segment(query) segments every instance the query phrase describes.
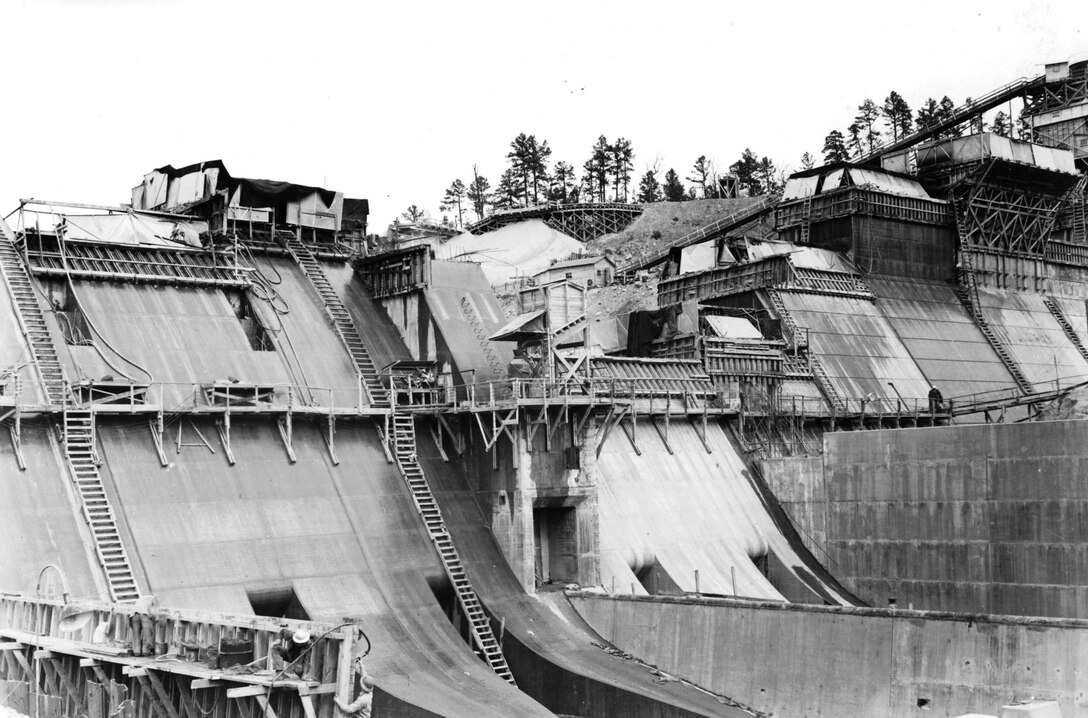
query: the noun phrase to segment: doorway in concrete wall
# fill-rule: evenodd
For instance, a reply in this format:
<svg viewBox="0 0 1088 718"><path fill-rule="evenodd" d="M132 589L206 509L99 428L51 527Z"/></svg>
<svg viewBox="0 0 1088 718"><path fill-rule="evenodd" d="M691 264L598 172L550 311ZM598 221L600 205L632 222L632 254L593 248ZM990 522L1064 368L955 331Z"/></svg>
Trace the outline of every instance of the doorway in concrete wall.
<svg viewBox="0 0 1088 718"><path fill-rule="evenodd" d="M577 539L577 512L575 507L543 507L533 509L535 573L538 585L569 583L578 581Z"/></svg>

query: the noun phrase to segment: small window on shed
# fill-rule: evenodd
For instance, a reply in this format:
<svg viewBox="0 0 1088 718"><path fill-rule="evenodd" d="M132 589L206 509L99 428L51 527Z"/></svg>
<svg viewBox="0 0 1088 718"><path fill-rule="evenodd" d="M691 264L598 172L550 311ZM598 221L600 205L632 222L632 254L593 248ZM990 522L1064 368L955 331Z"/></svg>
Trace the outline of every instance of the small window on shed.
<svg viewBox="0 0 1088 718"><path fill-rule="evenodd" d="M565 274L565 278L567 279L571 279L574 277L573 276L572 272L566 272Z"/></svg>

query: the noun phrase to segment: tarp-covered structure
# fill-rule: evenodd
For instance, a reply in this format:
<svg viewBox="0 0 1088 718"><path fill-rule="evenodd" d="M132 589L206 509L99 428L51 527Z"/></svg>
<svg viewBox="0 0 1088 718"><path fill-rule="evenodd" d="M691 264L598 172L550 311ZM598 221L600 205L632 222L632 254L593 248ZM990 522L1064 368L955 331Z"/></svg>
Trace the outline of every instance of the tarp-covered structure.
<svg viewBox="0 0 1088 718"><path fill-rule="evenodd" d="M225 193L227 198L227 218L240 221L273 222L339 232L345 213L345 199L343 193L319 187L275 180L232 177L221 160L211 160L176 168L168 164L146 174L141 183L132 189L132 206L137 209L174 211L194 207L208 200L218 193ZM364 224L369 208L367 200L348 200L351 220Z"/></svg>

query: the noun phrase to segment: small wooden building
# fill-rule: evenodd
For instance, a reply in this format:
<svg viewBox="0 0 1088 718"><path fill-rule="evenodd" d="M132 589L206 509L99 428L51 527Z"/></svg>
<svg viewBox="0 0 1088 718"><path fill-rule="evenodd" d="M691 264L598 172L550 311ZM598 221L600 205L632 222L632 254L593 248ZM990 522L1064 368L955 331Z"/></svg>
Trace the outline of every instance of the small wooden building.
<svg viewBox="0 0 1088 718"><path fill-rule="evenodd" d="M557 281L566 280L586 287L605 286L611 283L616 267L615 263L605 256L590 256L557 262L534 276L535 281L540 285L548 284Z"/></svg>

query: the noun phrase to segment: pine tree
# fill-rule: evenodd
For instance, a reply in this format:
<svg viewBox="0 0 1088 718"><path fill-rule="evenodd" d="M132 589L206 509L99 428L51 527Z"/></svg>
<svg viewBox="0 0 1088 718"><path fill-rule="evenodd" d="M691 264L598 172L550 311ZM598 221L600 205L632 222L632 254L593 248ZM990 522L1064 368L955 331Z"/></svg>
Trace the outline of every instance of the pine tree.
<svg viewBox="0 0 1088 718"><path fill-rule="evenodd" d="M534 204L539 203L542 186L547 184L547 164L552 152L546 140L538 143L536 136L519 133L510 144L511 149L507 156L512 174L519 181L521 188L520 195L527 202Z"/></svg>
<svg viewBox="0 0 1088 718"><path fill-rule="evenodd" d="M412 204L400 215L405 218L410 223L415 223L426 216L426 210L423 209L414 204Z"/></svg>
<svg viewBox="0 0 1088 718"><path fill-rule="evenodd" d="M686 178L688 181L699 185L701 189L701 196L707 199L707 183L711 173L711 169L705 155L700 155L693 165L690 176Z"/></svg>
<svg viewBox="0 0 1088 718"><path fill-rule="evenodd" d="M937 101L930 96L917 111L916 116L916 124L919 131L927 130L936 125L939 120L939 107Z"/></svg>
<svg viewBox="0 0 1088 718"><path fill-rule="evenodd" d="M474 179L466 191L466 197L471 202L478 221L485 217L487 206L491 203L492 197L490 193L490 184L486 177L479 175L477 167L474 163L473 168Z"/></svg>
<svg viewBox="0 0 1088 718"><path fill-rule="evenodd" d="M455 179L446 190L442 201L440 205L440 211L448 211L455 208L457 212L457 227L463 226L463 201L466 196L466 188L463 182L459 179Z"/></svg>
<svg viewBox="0 0 1088 718"><path fill-rule="evenodd" d="M911 109L903 97L896 92L892 90L884 101L881 111L892 134L893 141L911 133L913 125Z"/></svg>
<svg viewBox="0 0 1088 718"><path fill-rule="evenodd" d="M951 120L954 114L955 104L946 94L940 101L937 113L937 120L940 122ZM945 138L962 136L963 131L958 124L940 133L940 136Z"/></svg>
<svg viewBox="0 0 1088 718"><path fill-rule="evenodd" d="M564 203L570 202L570 189L575 179L574 168L565 162L561 161L556 163L552 177L553 181L555 185L555 189L552 194L552 198Z"/></svg>
<svg viewBox="0 0 1088 718"><path fill-rule="evenodd" d="M648 169L641 179L638 191L637 201L646 204L660 201L662 197L661 187L654 170Z"/></svg>
<svg viewBox="0 0 1088 718"><path fill-rule="evenodd" d="M666 174L663 189L664 197L666 201L677 202L684 201L686 197L685 189L674 169L670 169Z"/></svg>
<svg viewBox="0 0 1088 718"><path fill-rule="evenodd" d="M1027 142L1034 142L1034 131L1031 118L1029 114L1027 105L1024 105L1017 117L1017 136L1019 140Z"/></svg>
<svg viewBox="0 0 1088 718"><path fill-rule="evenodd" d="M495 190L494 201L495 208L509 208L521 205L524 198L525 185L523 181L523 177L518 175L512 167L504 171Z"/></svg>
<svg viewBox="0 0 1088 718"><path fill-rule="evenodd" d="M880 132L876 127L881 116L881 111L874 101L867 98L858 107L858 112L854 122L859 128L860 139L859 148L863 148L865 152L872 153L879 144Z"/></svg>
<svg viewBox="0 0 1088 718"><path fill-rule="evenodd" d="M754 175L758 183L757 191L752 194L777 194L781 191L783 183L779 179L777 170L774 164L769 157L764 156L758 163L755 170Z"/></svg>
<svg viewBox="0 0 1088 718"><path fill-rule="evenodd" d="M610 154L610 170L614 177L615 197L616 201L627 201L631 170L633 169L633 152L632 143L626 139L621 137L609 146Z"/></svg>
<svg viewBox="0 0 1088 718"><path fill-rule="evenodd" d="M855 157L860 156L863 152L863 142L862 135L863 129L856 121L847 128L847 147L851 157Z"/></svg>
<svg viewBox="0 0 1088 718"><path fill-rule="evenodd" d="M841 132L837 130L832 130L825 138L825 142L823 147L824 159L825 164L839 163L848 161L850 159L849 152L846 146L845 138Z"/></svg>
<svg viewBox="0 0 1088 718"><path fill-rule="evenodd" d="M802 156L800 160L801 165L803 170L809 170L814 168L815 164L815 159L810 153L806 151Z"/></svg>
<svg viewBox="0 0 1088 718"><path fill-rule="evenodd" d="M751 197L762 193L759 185L759 181L756 175L759 165L759 161L755 154L747 147L743 152L741 158L729 167L729 171L737 176L740 188L746 188Z"/></svg>
<svg viewBox="0 0 1088 718"><path fill-rule="evenodd" d="M596 191L598 201L603 202L607 201L607 191L610 169L612 150L605 136L601 135L591 150L591 156L585 167L592 176L592 185Z"/></svg>
<svg viewBox="0 0 1088 718"><path fill-rule="evenodd" d="M1011 137L1012 131L1012 125L1011 118L1003 111L997 111L989 128L989 132L1004 137Z"/></svg>
<svg viewBox="0 0 1088 718"><path fill-rule="evenodd" d="M580 195L588 202L596 201L598 197L596 174L594 162L592 157L582 165L583 174L581 181L581 190Z"/></svg>

